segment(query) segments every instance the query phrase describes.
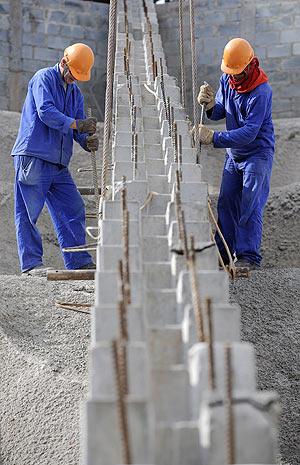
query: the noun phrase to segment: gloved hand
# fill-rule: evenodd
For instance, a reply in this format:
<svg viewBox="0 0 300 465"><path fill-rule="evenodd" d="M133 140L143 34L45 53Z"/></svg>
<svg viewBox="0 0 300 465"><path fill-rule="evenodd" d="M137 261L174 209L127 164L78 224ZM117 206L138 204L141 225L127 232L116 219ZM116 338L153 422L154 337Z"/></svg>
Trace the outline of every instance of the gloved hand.
<svg viewBox="0 0 300 465"><path fill-rule="evenodd" d="M76 120L76 124L77 130L81 133L85 133L94 134L96 131L96 127L97 119L94 117L90 117L85 119L80 120Z"/></svg>
<svg viewBox="0 0 300 465"><path fill-rule="evenodd" d="M98 150L99 146L99 140L97 135L96 134L92 134L94 135L87 136L86 141L87 148L92 152L96 152Z"/></svg>
<svg viewBox="0 0 300 465"><path fill-rule="evenodd" d="M206 110L209 110L214 107L215 103L215 99L214 92L212 88L209 84L204 84L200 87L200 91L198 95L197 100L200 105L205 104L206 106Z"/></svg>
<svg viewBox="0 0 300 465"><path fill-rule="evenodd" d="M213 139L214 131L210 129L202 124L199 124L199 137L202 144L207 145L211 144L213 141Z"/></svg>

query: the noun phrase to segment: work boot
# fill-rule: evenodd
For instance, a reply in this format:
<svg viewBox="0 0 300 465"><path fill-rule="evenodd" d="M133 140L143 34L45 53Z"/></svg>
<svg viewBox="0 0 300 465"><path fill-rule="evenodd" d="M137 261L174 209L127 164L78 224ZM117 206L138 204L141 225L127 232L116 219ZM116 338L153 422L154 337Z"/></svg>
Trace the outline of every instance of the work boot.
<svg viewBox="0 0 300 465"><path fill-rule="evenodd" d="M234 263L236 268L238 269L241 268L246 268L249 270L257 270L260 268L259 265L258 265L253 262L251 262L245 259L236 259L238 260Z"/></svg>
<svg viewBox="0 0 300 465"><path fill-rule="evenodd" d="M43 266L45 265L39 265L37 266L32 268L28 270L22 272L22 275L26 276L41 277L45 277L47 276L47 272L48 270L52 270L54 268L48 267Z"/></svg>

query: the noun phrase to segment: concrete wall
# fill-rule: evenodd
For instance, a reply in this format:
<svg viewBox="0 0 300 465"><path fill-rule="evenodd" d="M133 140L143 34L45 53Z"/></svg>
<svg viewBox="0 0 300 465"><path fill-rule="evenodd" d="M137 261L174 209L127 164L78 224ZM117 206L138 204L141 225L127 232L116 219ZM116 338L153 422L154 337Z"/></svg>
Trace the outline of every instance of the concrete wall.
<svg viewBox="0 0 300 465"><path fill-rule="evenodd" d="M200 85L205 80L217 87L220 74L220 64L224 46L230 38L242 36L252 43L262 66L268 74L274 92L273 111L274 117L283 117L300 116L300 0L194 0L195 10L196 38L198 61L198 81ZM178 0L164 5L157 5L156 7L164 49L166 55L169 73L180 78L180 70L178 40ZM190 111L191 93L191 78L189 34L189 1L184 1L185 39L187 86Z"/></svg>
<svg viewBox="0 0 300 465"><path fill-rule="evenodd" d="M20 111L26 94L28 81L37 70L41 68L54 65L62 57L64 49L73 42L83 42L92 47L95 53L96 58L92 81L86 84L80 84L86 98L86 106L91 105L94 113L100 117L103 112L104 103L106 68L106 55L109 5L89 1L75 0L11 0L4 2L0 2L0 109Z"/></svg>

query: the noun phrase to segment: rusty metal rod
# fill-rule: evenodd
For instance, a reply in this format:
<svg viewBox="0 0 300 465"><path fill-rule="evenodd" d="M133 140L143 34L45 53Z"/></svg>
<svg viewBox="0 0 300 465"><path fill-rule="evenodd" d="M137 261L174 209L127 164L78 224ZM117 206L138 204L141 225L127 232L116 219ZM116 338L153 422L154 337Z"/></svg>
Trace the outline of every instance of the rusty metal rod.
<svg viewBox="0 0 300 465"><path fill-rule="evenodd" d="M235 436L234 419L233 402L232 367L232 360L231 347L227 344L225 347L225 360L226 382L226 389L224 407L225 407L226 429L226 442L227 464L230 465L235 464Z"/></svg>
<svg viewBox="0 0 300 465"><path fill-rule="evenodd" d="M214 337L213 332L212 316L211 305L211 299L207 297L206 302L207 327L208 331L207 337L208 341L208 374L209 386L212 391L216 388L215 373L214 353L213 348Z"/></svg>
<svg viewBox="0 0 300 465"><path fill-rule="evenodd" d="M203 322L202 310L198 280L196 268L196 257L194 243L194 239L191 235L190 242L190 246L188 264L189 273L191 290L192 298L192 302L194 311L196 327L197 336L199 342L205 342L205 338Z"/></svg>

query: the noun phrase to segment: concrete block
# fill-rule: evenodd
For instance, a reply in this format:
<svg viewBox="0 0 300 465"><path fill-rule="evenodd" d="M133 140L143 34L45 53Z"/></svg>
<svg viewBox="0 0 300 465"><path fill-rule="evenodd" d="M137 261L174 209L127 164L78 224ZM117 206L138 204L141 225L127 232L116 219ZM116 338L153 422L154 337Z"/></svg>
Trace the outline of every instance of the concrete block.
<svg viewBox="0 0 300 465"><path fill-rule="evenodd" d="M206 182L182 182L180 186L180 190L181 198L182 202L190 202L194 201L204 203L202 204L207 204L208 186ZM173 186L171 198L171 201L175 201L175 186Z"/></svg>
<svg viewBox="0 0 300 465"><path fill-rule="evenodd" d="M293 29L289 28L281 31L281 43L286 43L286 42L290 43L297 42L299 41L300 27L299 28L295 28ZM272 42L274 43L278 42L276 41Z"/></svg>
<svg viewBox="0 0 300 465"><path fill-rule="evenodd" d="M161 326L177 324L177 310L176 293L175 289L157 289L155 290L146 290L146 296L145 311L147 324L150 326Z"/></svg>
<svg viewBox="0 0 300 465"><path fill-rule="evenodd" d="M143 106L142 111L143 118L157 118L157 112L156 105L150 105L148 104Z"/></svg>
<svg viewBox="0 0 300 465"><path fill-rule="evenodd" d="M88 399L83 420L84 424L83 443L83 465L114 465L122 463L122 450L121 435L118 422L117 406L115 401L97 401ZM128 423L130 435L130 441L132 452L132 458L134 464L150 464L150 433L148 421L148 412L146 402L131 400L126 402L127 406Z"/></svg>
<svg viewBox="0 0 300 465"><path fill-rule="evenodd" d="M90 354L90 371L91 375L90 392L91 397L95 400L111 396L115 388L115 384L114 365L112 357L111 341L99 343L92 347ZM130 342L126 342L127 354L128 391L130 396L139 399L144 399L148 397L147 365L146 348L145 343L139 342Z"/></svg>
<svg viewBox="0 0 300 465"><path fill-rule="evenodd" d="M160 289L169 288L173 287L170 264L169 262L165 262L161 263L156 262L152 263L148 262L144 265L145 284L147 289Z"/></svg>
<svg viewBox="0 0 300 465"><path fill-rule="evenodd" d="M115 219L121 220L122 218L122 211L121 202L119 201L105 200L103 203L103 218L104 220ZM140 213L139 202L133 201L127 201L127 206L130 216L130 220L139 220L140 216Z"/></svg>
<svg viewBox="0 0 300 465"><path fill-rule="evenodd" d="M117 131L124 132L131 132L131 120L129 117L121 116L117 116L116 119L116 125ZM143 119L141 118L137 118L136 121L136 130L137 132L141 132L143 129Z"/></svg>
<svg viewBox="0 0 300 465"><path fill-rule="evenodd" d="M108 246L109 245L122 245L123 238L122 237L122 220L112 219L106 219L100 221L101 235L100 241L100 245ZM129 220L129 245L139 245L140 241L140 231L139 222L136 220Z"/></svg>
<svg viewBox="0 0 300 465"><path fill-rule="evenodd" d="M188 386L189 386L188 374L183 365L179 365L168 368L170 369L151 369L150 386L151 391L150 395L153 402L154 413L156 422L169 422L184 421L189 419L190 412L189 411Z"/></svg>
<svg viewBox="0 0 300 465"><path fill-rule="evenodd" d="M165 236L166 234L166 229L165 216L161 215L152 215L150 216L146 216L142 217L142 235L145 236Z"/></svg>
<svg viewBox="0 0 300 465"><path fill-rule="evenodd" d="M195 418L197 418L204 392L210 390L208 379L208 343L198 343L191 347L188 353L188 361L191 391L192 412ZM254 392L256 388L256 379L255 364L254 347L246 343L236 343L231 343L232 363L232 384L234 392ZM225 351L223 343L214 343L213 348L215 367L216 391L221 397L225 397L226 391Z"/></svg>
<svg viewBox="0 0 300 465"><path fill-rule="evenodd" d="M160 143L156 144L152 143L154 144L145 144L144 147L145 159L162 159L163 157L161 144Z"/></svg>
<svg viewBox="0 0 300 465"><path fill-rule="evenodd" d="M150 362L153 367L168 367L171 365L179 365L183 364L183 351L181 327L177 325L162 327L150 327L147 332L147 347L149 351L149 356Z"/></svg>
<svg viewBox="0 0 300 465"><path fill-rule="evenodd" d="M197 271L199 289L201 301L205 302L207 298L211 298L214 303L228 303L229 299L229 291L228 274L222 271L214 271L206 270L206 271ZM183 271L179 274L177 290L177 301L184 309L184 305L191 302L191 294L189 273L187 271Z"/></svg>
<svg viewBox="0 0 300 465"><path fill-rule="evenodd" d="M170 201L170 194L161 194L153 193L150 200L144 208L143 207L142 214L145 215L165 215L168 204Z"/></svg>
<svg viewBox="0 0 300 465"><path fill-rule="evenodd" d="M165 166L164 163L163 159L146 159L145 162L148 175L159 175L166 174Z"/></svg>
<svg viewBox="0 0 300 465"><path fill-rule="evenodd" d="M124 257L123 245L99 245L97 249L97 265L99 271L115 271L118 267L119 260L120 260ZM141 269L141 263L140 248L137 246L129 246L129 258L130 270L137 271Z"/></svg>
<svg viewBox="0 0 300 465"><path fill-rule="evenodd" d="M150 191L159 193L164 194L169 194L170 192L170 186L166 175L148 175L149 189Z"/></svg>
<svg viewBox="0 0 300 465"><path fill-rule="evenodd" d="M202 168L200 165L196 165L191 163L183 163L180 168L181 169L182 177L182 181L185 182L201 182L201 176ZM176 172L178 169L178 164L176 163L172 163L169 169L168 176L168 182L173 184L176 180Z"/></svg>
<svg viewBox="0 0 300 465"><path fill-rule="evenodd" d="M126 132L116 131L114 139L114 145L118 147L121 146L130 146L131 148L132 140L132 136L131 132ZM141 152L143 143L143 137L142 133L137 133L138 135L138 153Z"/></svg>
<svg viewBox="0 0 300 465"><path fill-rule="evenodd" d="M154 129L158 130L159 128L159 121L157 116L152 117L148 117L146 116L144 117L143 118L143 124L144 128L146 131L150 129Z"/></svg>
<svg viewBox="0 0 300 465"><path fill-rule="evenodd" d="M92 308L91 317L91 343L94 345L99 342L110 341L119 337L120 330L119 327L119 318L117 305L111 306L102 306ZM145 323L145 316L141 307L129 305L127 311L127 317L129 340L134 342L141 341L145 341L145 331L144 327Z"/></svg>
<svg viewBox="0 0 300 465"><path fill-rule="evenodd" d="M186 465L194 465L199 462L200 451L199 436L199 430L198 423L189 421L187 422L180 421L172 424L159 424L156 429L155 442L155 463L162 465L182 465L183 463Z"/></svg>
<svg viewBox="0 0 300 465"><path fill-rule="evenodd" d="M114 305L118 303L119 297L118 291L119 281L119 275L116 269L116 272L110 271L101 272L96 270L95 277L95 306L106 305ZM130 272L131 294L131 300L132 304L137 306L141 305L142 297L142 285L140 272Z"/></svg>
<svg viewBox="0 0 300 465"><path fill-rule="evenodd" d="M183 164L189 163L187 164L194 164L195 167L196 159L196 148L184 147L183 148L182 158ZM173 161L173 148L171 147L166 149L165 154L165 164L168 165L168 169ZM203 147L201 151L204 151Z"/></svg>
<svg viewBox="0 0 300 465"><path fill-rule="evenodd" d="M114 163L113 178L113 183L118 182L116 181L121 181L123 176L126 176L126 180L132 180L134 175L136 180L146 180L146 167L145 162L138 162L135 170L135 163L128 161L117 161Z"/></svg>
<svg viewBox="0 0 300 465"><path fill-rule="evenodd" d="M240 342L240 310L239 306L231 304L225 304L221 303L217 304L212 303L212 323L214 336L213 337L215 342L222 342L224 343L228 341L236 342ZM182 315L178 317L178 320L182 322L182 340L187 350L194 344L199 343L196 331L196 327L194 311L192 305L185 305ZM205 334L207 334L208 328L208 324L204 305L203 307L203 312L204 328Z"/></svg>
<svg viewBox="0 0 300 465"><path fill-rule="evenodd" d="M147 181L142 181L136 180L138 181L131 181L127 182L127 199L130 201L137 201L141 204L143 205L147 197L148 191L148 185ZM120 192L118 183L115 183L114 188L114 200L119 199L121 194Z"/></svg>
<svg viewBox="0 0 300 465"><path fill-rule="evenodd" d="M211 227L209 221L195 222L186 221L186 230L188 239L192 234L196 242L206 242L210 241ZM176 221L172 221L169 227L168 232L168 241L169 247L171 247L178 244L180 239L179 238L178 226Z"/></svg>
<svg viewBox="0 0 300 465"><path fill-rule="evenodd" d="M186 222L200 222L207 221L207 206L201 202L182 202L182 207L185 213L185 218ZM167 206L166 215L166 223L168 227L172 222L177 220L176 219L175 202L170 201Z"/></svg>
<svg viewBox="0 0 300 465"><path fill-rule="evenodd" d="M142 241L143 249L143 260L146 262L158 262L169 261L170 257L169 256L169 249L167 240L167 236L144 236Z"/></svg>
<svg viewBox="0 0 300 465"><path fill-rule="evenodd" d="M127 145L118 145L114 144L112 148L112 156L113 162L132 162L132 148L131 143ZM144 150L141 144L138 141L137 154L137 158L138 162L143 162L145 159L144 154Z"/></svg>
<svg viewBox="0 0 300 465"><path fill-rule="evenodd" d="M147 144L158 144L158 146L161 142L161 140L160 131L156 129L148 129L148 130L144 132L144 143Z"/></svg>
<svg viewBox="0 0 300 465"><path fill-rule="evenodd" d="M236 463L252 464L259 463L271 464L276 462L276 431L278 412L278 398L274 393L268 392L263 392L259 393L251 393L247 396L241 397L237 397L234 407L234 427L235 441ZM226 430L225 409L221 399L217 396L209 395L203 402L200 409L199 427L201 452L200 457L200 462L209 465L223 465L226 454Z"/></svg>
<svg viewBox="0 0 300 465"><path fill-rule="evenodd" d="M215 246L210 248L206 249L201 252L196 254L197 260L196 264L197 270L218 270L218 259L217 250ZM175 279L177 279L181 271L187 270L186 260L184 255L179 255L173 252L171 255L171 272ZM196 243L196 247L202 247L205 243Z"/></svg>

